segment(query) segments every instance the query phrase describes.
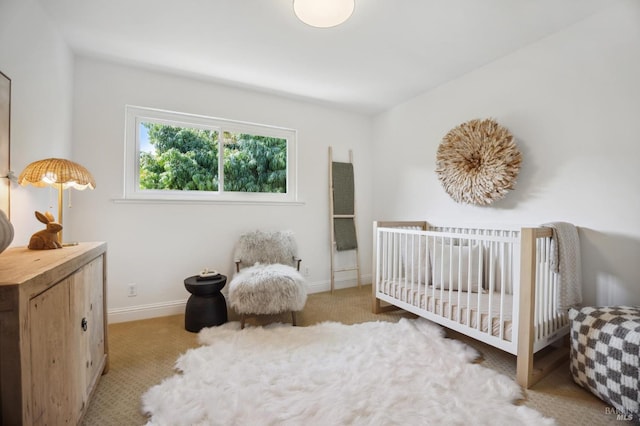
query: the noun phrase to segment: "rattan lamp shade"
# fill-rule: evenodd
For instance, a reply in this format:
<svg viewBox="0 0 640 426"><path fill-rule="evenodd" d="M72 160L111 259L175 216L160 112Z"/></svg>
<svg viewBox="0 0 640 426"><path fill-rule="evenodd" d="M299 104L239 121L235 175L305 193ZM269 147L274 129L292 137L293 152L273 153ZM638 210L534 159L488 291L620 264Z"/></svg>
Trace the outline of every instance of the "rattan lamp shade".
<svg viewBox="0 0 640 426"><path fill-rule="evenodd" d="M94 189L96 185L93 177L89 171L81 165L70 160L55 158L49 158L31 163L21 173L18 178L18 184L25 186L29 184L39 187L51 186L58 189L58 221L62 226L63 216L63 189L72 188L79 190L90 189ZM58 240L62 245L62 230L58 234Z"/></svg>
<svg viewBox="0 0 640 426"><path fill-rule="evenodd" d="M72 188L79 190L90 189L95 189L95 180L91 174L86 168L79 164L69 160L56 158L50 158L31 163L25 168L19 176L18 181L19 185L26 185L31 184L37 187L56 186L61 184L63 189Z"/></svg>

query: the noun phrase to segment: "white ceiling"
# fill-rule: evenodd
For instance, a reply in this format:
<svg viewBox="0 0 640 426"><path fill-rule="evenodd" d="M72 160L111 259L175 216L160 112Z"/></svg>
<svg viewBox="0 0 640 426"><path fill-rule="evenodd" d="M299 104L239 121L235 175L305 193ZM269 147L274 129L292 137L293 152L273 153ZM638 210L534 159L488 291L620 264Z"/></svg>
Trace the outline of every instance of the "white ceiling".
<svg viewBox="0 0 640 426"><path fill-rule="evenodd" d="M316 29L296 20L290 0L38 0L73 50L82 55L96 56L239 86L318 101L369 114L379 112L462 75L584 19L610 4L613 0L357 0L354 14L344 25L328 29Z"/></svg>

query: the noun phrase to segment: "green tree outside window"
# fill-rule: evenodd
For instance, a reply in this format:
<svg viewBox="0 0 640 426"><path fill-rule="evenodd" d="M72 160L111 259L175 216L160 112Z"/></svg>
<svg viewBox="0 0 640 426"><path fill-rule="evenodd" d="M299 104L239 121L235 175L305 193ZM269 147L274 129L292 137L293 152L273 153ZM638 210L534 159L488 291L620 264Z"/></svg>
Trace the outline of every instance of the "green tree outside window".
<svg viewBox="0 0 640 426"><path fill-rule="evenodd" d="M154 190L218 191L220 183L218 162L220 132L215 130L207 130L144 122L140 126L141 141L140 152L140 189ZM287 187L287 143L286 139L223 131L223 157L224 191L237 192L286 193Z"/></svg>

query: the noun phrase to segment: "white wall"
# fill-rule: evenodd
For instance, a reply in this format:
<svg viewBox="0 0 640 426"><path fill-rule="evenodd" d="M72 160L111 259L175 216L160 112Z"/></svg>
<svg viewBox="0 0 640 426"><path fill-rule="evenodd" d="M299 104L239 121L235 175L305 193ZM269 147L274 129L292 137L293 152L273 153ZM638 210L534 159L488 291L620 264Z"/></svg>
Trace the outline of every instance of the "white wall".
<svg viewBox="0 0 640 426"><path fill-rule="evenodd" d="M234 243L242 232L257 229L291 229L296 233L304 268L309 267L311 291L328 289L329 271L328 168L328 147L332 144L337 161L347 161L349 149L353 149L356 161L356 186L360 229L366 229L361 238L363 270L370 271L371 186L369 180L372 160L370 155L371 119L363 115L339 111L303 102L140 69L136 69L89 58L77 58L75 70L73 157L93 173L98 186L94 191L74 192L70 219L74 224L72 240L103 240L108 242L109 306L112 321L180 311L188 295L182 281L205 266L217 268L228 275L232 272L232 251ZM113 201L122 197L124 157L124 121L126 104L170 110L298 129L299 194L303 205L162 204L118 203ZM128 283L137 283L138 297L127 297ZM344 274L342 285L353 285L354 274Z"/></svg>
<svg viewBox="0 0 640 426"><path fill-rule="evenodd" d="M620 2L599 14L398 106L374 119L374 219L425 219L437 223L479 223L540 224L551 221L569 221L579 226L583 264L584 298L587 303L606 304L619 303L640 304L640 101L640 2ZM436 151L444 135L453 127L470 119L493 117L513 133L523 156L523 164L515 190L489 208L457 204L445 193L435 174Z"/></svg>
<svg viewBox="0 0 640 426"><path fill-rule="evenodd" d="M69 157L71 150L73 57L69 49L42 10L39 4L31 0L1 0L0 5L0 68L12 81L11 128L11 167L17 175L31 162L50 157ZM52 196L49 190L31 187L20 187L11 183L11 221L15 229L15 236L12 245L26 245L32 233L44 227L34 216L34 210L44 211L50 208ZM53 191L53 213L57 216L56 195Z"/></svg>

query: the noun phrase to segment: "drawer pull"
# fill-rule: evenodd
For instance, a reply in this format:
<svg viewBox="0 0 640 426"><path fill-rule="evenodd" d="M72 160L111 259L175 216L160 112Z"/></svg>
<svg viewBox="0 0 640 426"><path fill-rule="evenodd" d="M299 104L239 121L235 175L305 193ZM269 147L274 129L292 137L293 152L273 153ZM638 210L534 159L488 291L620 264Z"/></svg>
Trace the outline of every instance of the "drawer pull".
<svg viewBox="0 0 640 426"><path fill-rule="evenodd" d="M87 331L88 325L87 319L85 318L83 318L81 322L81 327L83 331Z"/></svg>

